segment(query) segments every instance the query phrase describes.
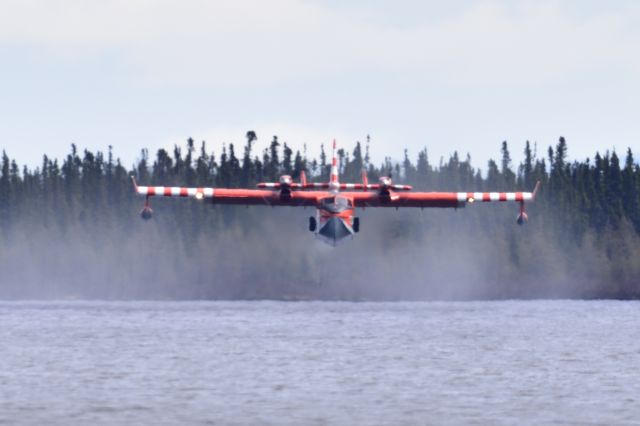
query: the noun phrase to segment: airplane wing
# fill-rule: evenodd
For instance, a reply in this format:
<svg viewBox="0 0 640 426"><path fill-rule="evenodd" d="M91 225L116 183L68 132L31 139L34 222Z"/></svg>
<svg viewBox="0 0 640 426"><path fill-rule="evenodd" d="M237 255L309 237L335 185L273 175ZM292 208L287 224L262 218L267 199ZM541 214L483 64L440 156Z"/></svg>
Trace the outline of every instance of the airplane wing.
<svg viewBox="0 0 640 426"><path fill-rule="evenodd" d="M416 207L427 208L434 207L451 208L464 207L465 201L460 202L457 197L456 193L440 192L420 192L398 193L391 193L387 196L383 196L376 192L344 192L343 195L353 200L355 207Z"/></svg>
<svg viewBox="0 0 640 426"><path fill-rule="evenodd" d="M522 202L534 200L538 189L540 185L536 185L534 192L390 192L387 194L382 194L374 192L346 192L342 194L353 199L353 201L356 207L393 207L398 208L403 207L426 208L458 208L465 207L466 203L481 202Z"/></svg>
<svg viewBox="0 0 640 426"><path fill-rule="evenodd" d="M315 206L319 197L326 194L322 193L301 192L297 191L293 192L286 197L281 196L279 193L271 190L251 189L237 189L202 187L175 187L153 186L138 186L134 179L134 186L137 194L148 197L161 197L194 198L198 200L207 200L207 202L215 204L238 205L261 205L284 206Z"/></svg>

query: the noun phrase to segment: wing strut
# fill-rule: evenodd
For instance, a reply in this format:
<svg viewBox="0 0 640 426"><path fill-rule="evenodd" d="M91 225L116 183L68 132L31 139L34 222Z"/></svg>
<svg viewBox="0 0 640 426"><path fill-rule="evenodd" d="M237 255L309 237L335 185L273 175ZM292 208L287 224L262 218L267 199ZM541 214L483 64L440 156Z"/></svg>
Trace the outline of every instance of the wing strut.
<svg viewBox="0 0 640 426"><path fill-rule="evenodd" d="M142 209L140 212L140 217L146 221L151 219L153 215L153 211L150 205L150 196L147 194L145 197L145 202ZM140 193L139 190L135 177L135 176L132 175L131 177L134 187L136 193Z"/></svg>
<svg viewBox="0 0 640 426"><path fill-rule="evenodd" d="M524 225L528 220L528 216L526 212L524 197L520 202L519 214L518 215L517 220L517 224L520 225ZM535 201L535 199L540 187L540 181L537 181L534 189L532 193L531 194L531 201Z"/></svg>

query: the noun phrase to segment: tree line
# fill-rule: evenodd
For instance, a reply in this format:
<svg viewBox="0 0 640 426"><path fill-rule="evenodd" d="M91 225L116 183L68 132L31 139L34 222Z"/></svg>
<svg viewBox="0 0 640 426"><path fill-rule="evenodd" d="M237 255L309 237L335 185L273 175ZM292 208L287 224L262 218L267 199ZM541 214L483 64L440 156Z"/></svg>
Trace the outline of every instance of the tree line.
<svg viewBox="0 0 640 426"><path fill-rule="evenodd" d="M18 253L13 246L23 247L22 261L32 265L38 262L29 258L29 253L52 251L50 241L57 238L61 248L89 236L82 244L107 258L134 235L138 237L147 233L136 214L142 201L132 193L131 175L144 184L187 186L250 187L261 181L277 181L280 175L287 174L297 180L303 170L311 181L328 181L331 160L324 144L318 158L310 158L305 147L296 149L274 136L265 150L256 152L257 133L249 130L243 147L230 143L210 149L204 141L197 143L192 138L171 150L161 149L153 156L144 148L134 166L125 167L110 146L106 153L81 150L73 144L68 155L61 160L44 155L40 167L21 167L3 151L0 176L0 271L14 271L15 265L2 266ZM370 141L368 136L363 143L357 141L351 149L338 151L341 182L359 182L364 168L372 181L383 175L391 175L394 181L413 185L416 190L453 191L476 191L531 190L537 181L542 182L530 227L547 241L552 241L558 264L564 265L563 280L570 276L572 257L590 256L597 267L594 274L579 278L585 282L558 296L631 298L640 296L640 270L634 266L634 253L640 249L640 169L629 147L622 160L615 150L596 154L592 159L568 161L567 141L562 137L541 156L536 145L526 141L522 163L514 165L508 143L501 142L499 160L490 160L484 170L473 166L469 155L461 156L456 152L433 163L425 146L414 158L406 149L400 162L387 158L375 165L370 158ZM175 253L192 257L208 250L216 250L220 242L214 238L203 239L203 235L240 235L255 227L255 221L277 229L278 215L263 214L236 207L212 207L197 203L167 202L153 205L164 213L161 222L167 231L165 238L174 244ZM504 262L502 275L490 276L487 280L508 282L518 276L534 280L536 266L524 260L528 242L538 237L523 237L514 229L505 230L503 222L507 216L503 208L481 212L476 211L464 217L464 226L482 228L478 238ZM422 246L429 243L429 227L459 227L462 222L430 217L421 229L415 216L404 216L401 222L373 213L363 228L363 232L376 232L385 236L379 252L384 254L387 246L402 247L403 241L413 238ZM194 297L281 297L285 286L290 291L322 298L322 292L300 290L299 283L308 279L302 271L284 284L275 276L258 291L244 284L237 293L220 295L214 290L198 293ZM478 296L487 298L555 296L541 291L541 284L533 282L523 286L499 285ZM11 295L21 295L14 281L29 280L16 271L5 274L5 281L12 277ZM204 268L194 280L209 289L207 274ZM83 295L81 279L73 291ZM154 252L149 248L135 246L147 255ZM552 257L543 267L554 269ZM114 280L124 283L128 278L123 276ZM366 227L367 223L376 224L374 230ZM227 275L233 275L233 269L225 269ZM498 234L498 244L491 239ZM135 277L145 277L138 271Z"/></svg>

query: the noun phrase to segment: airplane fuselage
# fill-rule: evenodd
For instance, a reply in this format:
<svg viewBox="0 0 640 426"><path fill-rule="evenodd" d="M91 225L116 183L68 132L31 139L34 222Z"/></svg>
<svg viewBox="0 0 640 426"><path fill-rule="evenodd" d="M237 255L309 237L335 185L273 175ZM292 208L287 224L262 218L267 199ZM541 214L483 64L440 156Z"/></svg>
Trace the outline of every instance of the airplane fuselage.
<svg viewBox="0 0 640 426"><path fill-rule="evenodd" d="M313 228L316 238L330 245L335 246L348 237L352 237L358 230L359 225L358 220L354 215L353 201L348 198L335 193L330 196L323 198L317 210L315 220L317 224Z"/></svg>

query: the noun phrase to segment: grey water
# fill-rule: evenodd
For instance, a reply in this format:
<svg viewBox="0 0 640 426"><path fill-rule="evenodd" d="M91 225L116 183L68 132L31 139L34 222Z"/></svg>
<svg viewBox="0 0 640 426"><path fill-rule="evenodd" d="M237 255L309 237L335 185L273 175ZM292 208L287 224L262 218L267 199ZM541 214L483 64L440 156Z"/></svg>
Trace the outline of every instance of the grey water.
<svg viewBox="0 0 640 426"><path fill-rule="evenodd" d="M640 424L640 303L612 301L508 301L496 302L347 303L324 302L0 302L0 425L113 425L136 424L292 425L545 424Z"/></svg>

